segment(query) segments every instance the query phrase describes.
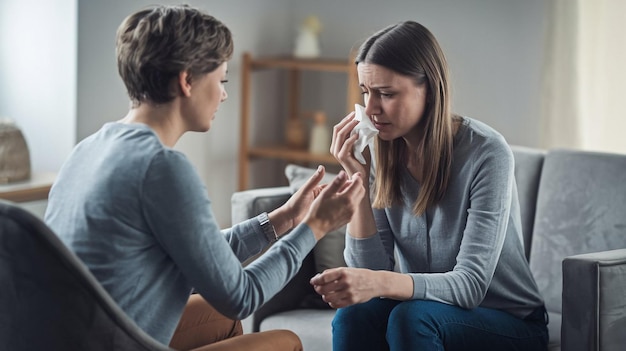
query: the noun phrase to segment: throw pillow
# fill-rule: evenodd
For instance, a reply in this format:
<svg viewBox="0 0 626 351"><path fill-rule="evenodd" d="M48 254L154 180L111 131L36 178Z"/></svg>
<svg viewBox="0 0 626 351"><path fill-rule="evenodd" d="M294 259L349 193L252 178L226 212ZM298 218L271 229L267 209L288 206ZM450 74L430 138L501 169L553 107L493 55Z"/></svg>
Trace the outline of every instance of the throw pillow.
<svg viewBox="0 0 626 351"><path fill-rule="evenodd" d="M346 229L344 225L343 227L329 233L317 243L313 250L316 272L321 272L327 269L346 266L343 256L343 252L345 245L345 233ZM288 180L290 189L294 193L314 174L315 169L290 164L286 166L285 173ZM320 184L330 182L337 174L326 173Z"/></svg>
<svg viewBox="0 0 626 351"><path fill-rule="evenodd" d="M285 174L289 184L292 193L295 193L299 188L303 186L306 182L314 173L316 169L305 167L300 166L292 164L288 164L285 169ZM321 184L329 183L337 174L325 172L326 173L320 183Z"/></svg>

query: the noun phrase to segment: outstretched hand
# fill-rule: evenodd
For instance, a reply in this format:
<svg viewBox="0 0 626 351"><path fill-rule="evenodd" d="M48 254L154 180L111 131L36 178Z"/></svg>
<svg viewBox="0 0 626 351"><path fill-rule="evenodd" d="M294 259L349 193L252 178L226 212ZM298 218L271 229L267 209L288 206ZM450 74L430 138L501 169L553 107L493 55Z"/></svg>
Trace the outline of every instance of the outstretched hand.
<svg viewBox="0 0 626 351"><path fill-rule="evenodd" d="M331 183L322 185L319 184L325 173L324 167L319 166L317 170L297 192L283 205L269 214L270 219L278 235L281 235L301 222L305 222L311 229L316 239L319 240L329 232L342 226L349 222L365 192L361 173L355 173L349 178L345 171L340 171Z"/></svg>
<svg viewBox="0 0 626 351"><path fill-rule="evenodd" d="M268 215L278 235L280 235L302 222L309 210L313 201L320 193L325 186L318 183L323 179L325 172L325 168L320 165L314 173L298 191L290 197L286 203Z"/></svg>
<svg viewBox="0 0 626 351"><path fill-rule="evenodd" d="M340 171L338 175L334 178L332 182L325 186L312 202L309 210L304 219L304 220L311 229L317 240L321 239L327 233L344 225L350 221L365 193L363 184L363 180L360 173L356 173L349 177L344 171Z"/></svg>

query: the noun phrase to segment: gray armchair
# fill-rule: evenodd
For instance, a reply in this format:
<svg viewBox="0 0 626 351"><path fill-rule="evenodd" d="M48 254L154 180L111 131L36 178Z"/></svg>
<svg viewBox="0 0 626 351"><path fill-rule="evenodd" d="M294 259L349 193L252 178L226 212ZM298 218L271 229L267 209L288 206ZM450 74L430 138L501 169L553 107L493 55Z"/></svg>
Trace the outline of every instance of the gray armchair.
<svg viewBox="0 0 626 351"><path fill-rule="evenodd" d="M0 287L0 350L18 351L23 350L144 350L163 351L172 350L144 333L116 304L84 265L57 237L41 220L25 210L9 203L0 201Z"/></svg>

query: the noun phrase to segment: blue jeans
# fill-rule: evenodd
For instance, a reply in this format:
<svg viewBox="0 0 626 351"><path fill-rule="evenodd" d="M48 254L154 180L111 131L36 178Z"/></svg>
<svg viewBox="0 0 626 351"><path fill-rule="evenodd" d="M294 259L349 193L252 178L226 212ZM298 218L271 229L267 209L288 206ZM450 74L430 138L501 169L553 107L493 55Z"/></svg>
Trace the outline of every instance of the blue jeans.
<svg viewBox="0 0 626 351"><path fill-rule="evenodd" d="M521 350L528 351L539 350L546 351L548 342L547 315L543 307L537 309L528 317L521 319L502 311L481 307L470 310L433 301L421 300L400 301L376 298L365 303L339 309L332 323L333 331L333 351L357 350L428 351L479 350L484 351Z"/></svg>

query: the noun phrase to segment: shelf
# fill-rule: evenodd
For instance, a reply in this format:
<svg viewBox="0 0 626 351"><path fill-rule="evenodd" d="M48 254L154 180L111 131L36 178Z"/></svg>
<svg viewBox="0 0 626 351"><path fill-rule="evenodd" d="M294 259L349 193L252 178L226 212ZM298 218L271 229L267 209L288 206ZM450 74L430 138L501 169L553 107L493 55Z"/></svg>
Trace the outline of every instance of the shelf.
<svg viewBox="0 0 626 351"><path fill-rule="evenodd" d="M251 60L250 64L252 69L269 68L277 68L301 70L323 71L350 72L354 69L348 60L322 59L302 59L290 57L274 57L272 58L256 58Z"/></svg>
<svg viewBox="0 0 626 351"><path fill-rule="evenodd" d="M11 183L4 183L0 184L0 199L16 202L24 202L42 200L47 199L49 191L56 176L56 173L33 173L30 179Z"/></svg>
<svg viewBox="0 0 626 351"><path fill-rule="evenodd" d="M337 87L337 89L345 89L346 95L346 113L352 111L355 103L361 101L361 94L358 85L358 77L352 55L344 60L326 58L304 59L287 56L261 57L255 58L249 53L244 53L242 63L241 118L240 129L239 178L239 190L244 190L248 188L250 161L254 159L275 159L298 163L308 163L328 165L338 165L337 160L330 154L314 154L305 149L295 149L286 145L293 134L290 134L289 126L295 121L303 117L299 104L301 89L301 72L306 71L329 72L340 73L346 77L346 88ZM284 90L288 96L284 100L287 107L287 114L283 120L286 126L283 141L277 141L278 145L251 145L251 127L250 123L251 115L252 86L253 72L269 69L287 72Z"/></svg>
<svg viewBox="0 0 626 351"><path fill-rule="evenodd" d="M285 145L273 145L271 146L267 146L251 147L248 151L248 156L256 158L272 158L295 162L316 162L326 164L339 164L337 160L330 153L324 154L317 154L311 153L307 150L304 149L300 150L291 148Z"/></svg>

